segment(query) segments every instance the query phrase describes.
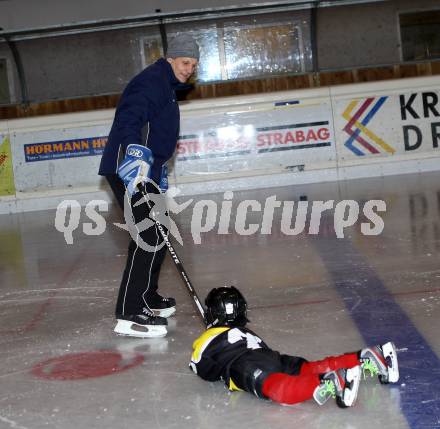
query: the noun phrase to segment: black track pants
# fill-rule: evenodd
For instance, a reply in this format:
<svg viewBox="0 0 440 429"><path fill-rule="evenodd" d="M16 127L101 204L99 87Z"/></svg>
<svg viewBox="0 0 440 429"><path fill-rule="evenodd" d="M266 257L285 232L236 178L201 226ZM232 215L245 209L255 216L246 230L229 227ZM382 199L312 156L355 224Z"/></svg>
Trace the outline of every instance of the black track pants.
<svg viewBox="0 0 440 429"><path fill-rule="evenodd" d="M120 287L116 307L116 316L121 315L142 314L144 308L148 310L148 297L154 295L158 288L158 282L160 271L166 252L166 246L161 236L159 231L154 224L130 238L131 239L128 250L127 260ZM116 175L106 177L117 200L123 211L124 209L125 187L121 179ZM142 195L138 191L131 200L131 204L134 218L136 224L147 218L149 213L147 204L143 203L137 207L133 207L138 201L142 199Z"/></svg>

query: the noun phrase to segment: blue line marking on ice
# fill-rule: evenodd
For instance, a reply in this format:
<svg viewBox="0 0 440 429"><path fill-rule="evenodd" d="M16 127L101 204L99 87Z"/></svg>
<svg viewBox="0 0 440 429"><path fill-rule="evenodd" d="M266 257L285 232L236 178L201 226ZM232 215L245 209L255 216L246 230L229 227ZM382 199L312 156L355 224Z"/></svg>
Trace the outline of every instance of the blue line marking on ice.
<svg viewBox="0 0 440 429"><path fill-rule="evenodd" d="M369 345L380 344L390 340L396 344L397 349L403 349L398 355L400 374L400 381L392 387L399 392L401 410L411 429L429 429L440 428L440 361L423 336L417 329L409 317L396 302L383 283L359 251L346 239L326 238L321 237L313 241L334 283L335 288L343 300L351 316L364 339L365 343Z"/></svg>

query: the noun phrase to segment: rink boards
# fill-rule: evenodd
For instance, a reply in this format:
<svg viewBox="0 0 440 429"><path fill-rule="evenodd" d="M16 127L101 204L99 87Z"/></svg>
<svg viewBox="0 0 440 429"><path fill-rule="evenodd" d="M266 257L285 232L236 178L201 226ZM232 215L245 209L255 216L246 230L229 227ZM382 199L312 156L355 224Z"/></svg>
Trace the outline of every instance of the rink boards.
<svg viewBox="0 0 440 429"><path fill-rule="evenodd" d="M223 191L227 189L249 189L285 185L438 170L440 165L440 77L427 77L313 89L194 101L181 104L181 126L177 150L174 158L170 162L170 184L178 187L185 194L192 194ZM100 160L112 122L114 110L97 111L4 121L0 121L0 194L2 198L0 213L55 207L68 194L79 194L81 202L93 195L106 199L108 195L97 172Z"/></svg>

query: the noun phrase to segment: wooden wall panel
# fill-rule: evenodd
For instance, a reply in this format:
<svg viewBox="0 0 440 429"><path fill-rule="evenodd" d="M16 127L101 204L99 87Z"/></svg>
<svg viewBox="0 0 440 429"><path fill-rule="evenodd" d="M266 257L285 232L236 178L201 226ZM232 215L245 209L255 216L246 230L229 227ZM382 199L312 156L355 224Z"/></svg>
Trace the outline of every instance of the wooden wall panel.
<svg viewBox="0 0 440 429"><path fill-rule="evenodd" d="M418 73L416 64L404 64L399 67L400 72L399 74L399 78L404 78L417 77Z"/></svg>
<svg viewBox="0 0 440 429"><path fill-rule="evenodd" d="M423 76L440 75L440 59L439 61L405 64L399 64L387 66L362 68L339 71L329 71L299 75L272 77L261 79L231 81L202 85L196 85L193 90L184 95L183 99L190 100L209 98L270 92L346 84ZM39 103L33 103L28 106L20 105L14 105L0 106L0 119L8 119L64 113L112 108L116 107L120 94L107 95L61 100L56 100Z"/></svg>
<svg viewBox="0 0 440 429"><path fill-rule="evenodd" d="M431 71L432 75L439 75L440 73L440 61L436 61L438 62L434 62L430 63L431 67Z"/></svg>

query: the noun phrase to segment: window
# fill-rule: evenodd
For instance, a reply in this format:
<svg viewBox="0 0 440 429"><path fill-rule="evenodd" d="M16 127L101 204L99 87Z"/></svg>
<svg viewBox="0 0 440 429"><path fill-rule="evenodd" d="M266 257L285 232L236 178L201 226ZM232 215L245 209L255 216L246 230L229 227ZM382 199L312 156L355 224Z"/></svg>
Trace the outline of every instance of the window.
<svg viewBox="0 0 440 429"><path fill-rule="evenodd" d="M7 60L4 58L0 58L0 104L7 104L11 102L8 75L7 64Z"/></svg>
<svg viewBox="0 0 440 429"><path fill-rule="evenodd" d="M403 61L410 61L427 60L436 58L440 58L440 10L435 11L430 11L400 14L400 21L402 52Z"/></svg>
<svg viewBox="0 0 440 429"><path fill-rule="evenodd" d="M141 39L141 52L143 67L145 67L153 63L157 60L162 56L162 45L161 40L159 36L151 36L153 37L148 37Z"/></svg>
<svg viewBox="0 0 440 429"><path fill-rule="evenodd" d="M288 72L297 73L304 71L304 64L298 26L292 23L281 23L239 27L226 27L224 31L225 61L228 79L261 76Z"/></svg>
<svg viewBox="0 0 440 429"><path fill-rule="evenodd" d="M222 79L219 56L218 39L216 24L198 31L189 31L199 44L201 56L195 79L202 82L217 81ZM141 39L142 47L141 54L144 67L151 64L161 57L163 51L160 36L152 36ZM179 33L168 32L167 36L169 40Z"/></svg>
<svg viewBox="0 0 440 429"><path fill-rule="evenodd" d="M233 21L221 20L215 22L198 24L197 28L179 28L175 26L168 29L168 39L180 33L187 32L191 33L200 46L200 61L197 73L196 80L200 82L209 82L248 78L253 78L285 73L301 73L307 71L307 64L302 34L304 22L299 20L285 21L278 16L274 17L266 16L260 20L243 17ZM160 36L150 36L142 39L142 58L144 67L154 62L160 57L162 52Z"/></svg>

